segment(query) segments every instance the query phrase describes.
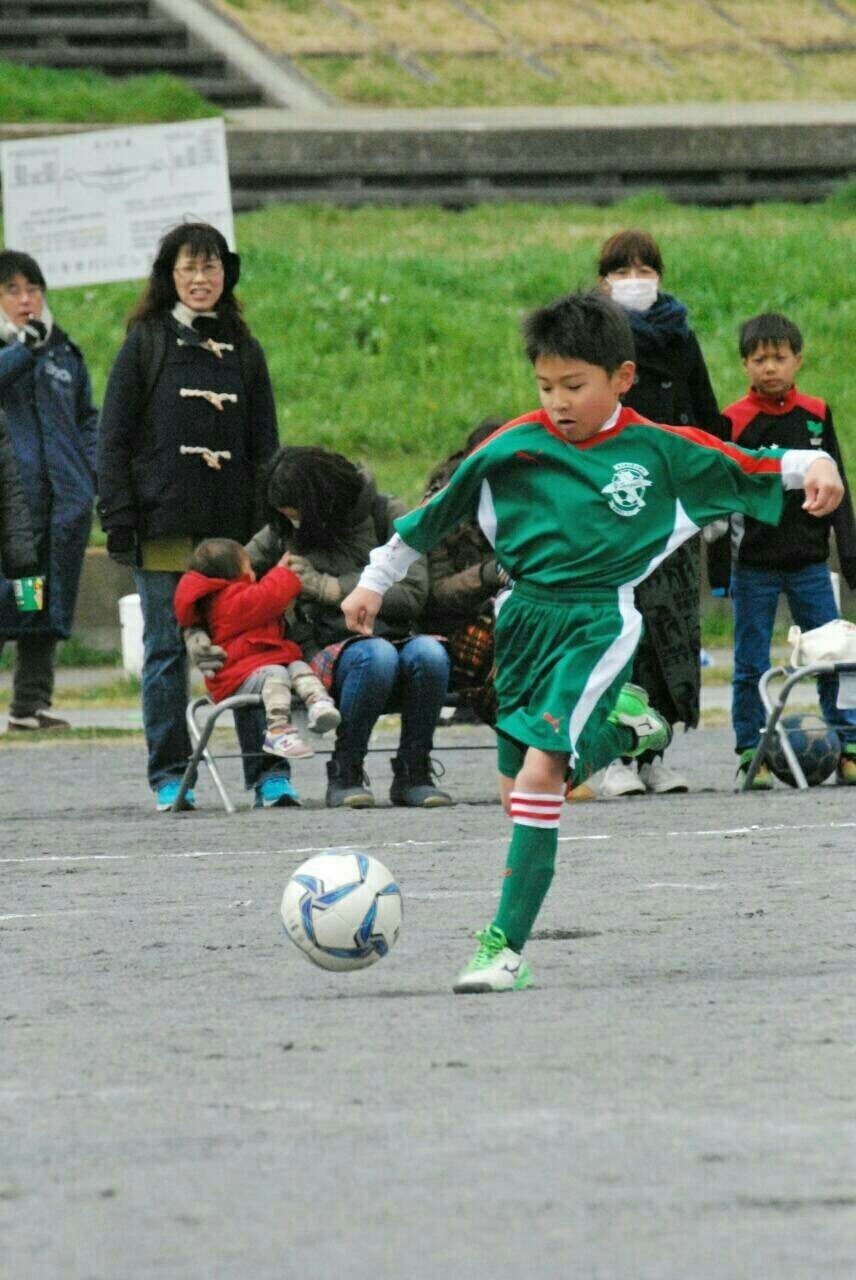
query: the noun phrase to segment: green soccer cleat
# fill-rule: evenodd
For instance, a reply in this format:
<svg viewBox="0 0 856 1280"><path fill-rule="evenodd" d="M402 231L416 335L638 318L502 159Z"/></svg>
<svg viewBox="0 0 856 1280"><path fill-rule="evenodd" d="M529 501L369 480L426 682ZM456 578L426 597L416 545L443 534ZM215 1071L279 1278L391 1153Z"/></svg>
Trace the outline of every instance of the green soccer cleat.
<svg viewBox="0 0 856 1280"><path fill-rule="evenodd" d="M477 935L480 945L473 959L460 974L453 986L454 993L484 993L520 990L532 986L532 978L528 967L520 954L512 950L503 931L493 924Z"/></svg>
<svg viewBox="0 0 856 1280"><path fill-rule="evenodd" d="M624 754L634 758L646 752L662 753L668 746L672 737L672 730L667 720L649 704L648 696L644 689L631 683L625 683L622 688L614 708L607 718L609 723L629 727L637 737L636 747Z"/></svg>
<svg viewBox="0 0 856 1280"><path fill-rule="evenodd" d="M773 779L769 766L766 761L762 761L755 774L749 789L753 791L768 791L773 789ZM736 778L738 791L743 789L744 780L755 754L755 748L750 748L740 752L739 763Z"/></svg>

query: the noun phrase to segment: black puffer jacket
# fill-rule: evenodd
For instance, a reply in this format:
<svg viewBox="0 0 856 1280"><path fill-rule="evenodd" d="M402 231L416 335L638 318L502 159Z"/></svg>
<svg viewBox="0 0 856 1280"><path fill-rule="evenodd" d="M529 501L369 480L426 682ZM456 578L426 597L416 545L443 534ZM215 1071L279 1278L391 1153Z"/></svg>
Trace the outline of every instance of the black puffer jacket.
<svg viewBox="0 0 856 1280"><path fill-rule="evenodd" d="M315 569L337 578L343 598L356 586L363 568L368 564L371 551L388 540L394 532L393 521L409 509L397 498L377 493L373 478L365 470L363 488L354 507L352 522L331 547L308 549L301 546L299 554L310 560ZM405 578L387 591L374 630L375 636L400 639L416 633L418 620L428 597L428 572L425 560L421 558L412 565ZM298 597L293 616L289 612L289 638L299 644L307 661L327 645L353 638L339 606L302 601ZM258 575L274 566L286 550L298 551L293 535L281 533L269 523L255 535L246 547Z"/></svg>
<svg viewBox="0 0 856 1280"><path fill-rule="evenodd" d="M36 548L27 504L5 416L0 410L0 573L8 579L26 576L36 572L37 566Z"/></svg>

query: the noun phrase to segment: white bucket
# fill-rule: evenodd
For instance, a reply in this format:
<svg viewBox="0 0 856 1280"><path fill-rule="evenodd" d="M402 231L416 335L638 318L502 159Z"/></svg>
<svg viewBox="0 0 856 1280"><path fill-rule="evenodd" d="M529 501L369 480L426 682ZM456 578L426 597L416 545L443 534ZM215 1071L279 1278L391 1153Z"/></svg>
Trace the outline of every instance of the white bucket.
<svg viewBox="0 0 856 1280"><path fill-rule="evenodd" d="M143 659L143 619L139 594L132 594L121 597L118 602L121 634L122 665L126 673L139 677L142 673Z"/></svg>

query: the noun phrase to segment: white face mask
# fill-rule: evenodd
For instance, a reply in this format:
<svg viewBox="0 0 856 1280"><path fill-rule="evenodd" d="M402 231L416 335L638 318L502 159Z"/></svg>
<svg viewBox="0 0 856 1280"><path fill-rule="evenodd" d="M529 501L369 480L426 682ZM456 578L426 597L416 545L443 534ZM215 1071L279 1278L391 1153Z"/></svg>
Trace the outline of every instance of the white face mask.
<svg viewBox="0 0 856 1280"><path fill-rule="evenodd" d="M659 281L655 278L621 278L609 281L612 298L622 306L629 310L643 312L651 308L656 301Z"/></svg>

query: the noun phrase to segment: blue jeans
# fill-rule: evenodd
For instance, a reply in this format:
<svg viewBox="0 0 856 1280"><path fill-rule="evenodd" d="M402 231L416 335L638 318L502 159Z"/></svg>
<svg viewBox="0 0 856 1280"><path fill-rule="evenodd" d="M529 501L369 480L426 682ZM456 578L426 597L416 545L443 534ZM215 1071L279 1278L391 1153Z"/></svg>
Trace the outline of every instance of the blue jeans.
<svg viewBox="0 0 856 1280"><path fill-rule="evenodd" d="M823 563L792 571L774 571L745 566L734 567L731 583L735 636L732 717L738 753L757 746L766 717L758 690L758 680L770 666L770 646L779 596L784 592L794 621L803 631L814 629L838 617L828 565ZM824 676L817 680L819 701L824 721L838 728L842 743L856 742L856 711L839 709L836 705L839 681L833 676Z"/></svg>
<svg viewBox="0 0 856 1280"><path fill-rule="evenodd" d="M192 749L184 717L189 694L188 668L183 639L172 608L175 589L181 575L177 572L154 570L135 570L135 580L141 603L143 630L142 709L148 752L148 780L154 791L167 781L181 779ZM236 731L240 745L246 786L251 789L264 777L280 774L291 776L286 760L261 755L265 729L264 708L245 708L234 713Z"/></svg>
<svg viewBox="0 0 856 1280"><path fill-rule="evenodd" d="M447 694L450 665L449 656L443 646L435 637L420 635L407 640L399 648L383 638L366 638L352 643L342 650L335 665L333 692L343 720L337 731L335 754L362 760L367 750L371 733L379 716L385 712L401 711L400 758L412 763L429 755L433 744L433 735Z"/></svg>

